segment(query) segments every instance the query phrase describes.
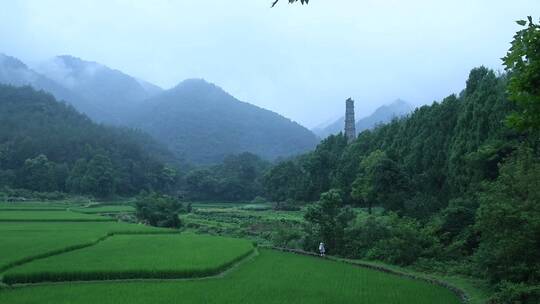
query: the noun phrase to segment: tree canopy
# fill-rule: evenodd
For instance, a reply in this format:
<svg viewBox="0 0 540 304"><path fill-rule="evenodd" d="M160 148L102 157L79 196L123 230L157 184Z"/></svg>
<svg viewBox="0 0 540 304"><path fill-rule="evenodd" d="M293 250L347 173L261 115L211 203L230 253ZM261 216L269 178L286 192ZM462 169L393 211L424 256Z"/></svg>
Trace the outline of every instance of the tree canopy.
<svg viewBox="0 0 540 304"><path fill-rule="evenodd" d="M540 130L540 24L534 23L532 17L529 16L527 21L521 20L516 22L525 28L516 33L507 54L503 59L503 63L510 76L508 87L509 98L517 104L518 108L509 118L510 124L522 130Z"/></svg>
<svg viewBox="0 0 540 304"><path fill-rule="evenodd" d="M115 195L133 195L142 190L153 190L166 191L176 183L176 164L166 165L165 160L174 158L167 151L146 135L140 132L122 128L109 127L93 123L85 116L76 112L73 108L57 101L51 95L36 91L29 87L17 88L9 86L0 86L0 171L0 187L22 188L40 192L48 192L59 191L93 195L97 197L107 197Z"/></svg>

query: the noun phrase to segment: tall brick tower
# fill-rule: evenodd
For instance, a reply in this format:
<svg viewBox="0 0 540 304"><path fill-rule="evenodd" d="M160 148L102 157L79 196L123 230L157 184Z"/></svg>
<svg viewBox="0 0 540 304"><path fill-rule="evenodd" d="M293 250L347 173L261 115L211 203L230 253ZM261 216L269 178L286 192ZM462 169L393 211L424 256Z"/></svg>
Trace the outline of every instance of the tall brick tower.
<svg viewBox="0 0 540 304"><path fill-rule="evenodd" d="M345 135L347 139L348 143L350 143L356 139L355 117L354 108L354 102L355 101L350 98L349 97L346 101L345 127Z"/></svg>

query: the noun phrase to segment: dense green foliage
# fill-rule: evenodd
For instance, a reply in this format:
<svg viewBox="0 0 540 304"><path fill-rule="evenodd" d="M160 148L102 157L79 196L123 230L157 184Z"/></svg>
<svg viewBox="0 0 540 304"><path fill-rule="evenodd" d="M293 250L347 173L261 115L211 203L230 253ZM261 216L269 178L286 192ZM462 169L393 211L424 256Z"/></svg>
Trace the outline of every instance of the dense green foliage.
<svg viewBox="0 0 540 304"><path fill-rule="evenodd" d="M36 285L4 290L0 291L0 303L50 303L105 303L172 303L176 302L195 303L303 303L307 304L330 303L356 303L360 298L363 303L391 304L404 303L433 304L455 304L460 303L458 298L449 290L429 283L400 277L386 273L321 259L261 249L259 255L221 278L205 280L196 280L148 282L132 282L128 283L114 282L75 284Z"/></svg>
<svg viewBox="0 0 540 304"><path fill-rule="evenodd" d="M516 133L505 127L504 120L513 106L505 99L506 76L497 76L491 71L482 67L471 72L466 88L459 97L451 95L440 103L421 107L408 117L395 120L372 131L362 132L354 143L347 145L343 135L330 136L319 145L314 152L293 160L286 161L271 169L265 180L269 195L276 193L296 193L296 197L288 197L306 201L314 201L324 192L336 187L343 190L346 203L362 203L369 194L367 190L372 186L380 186L382 189L373 189L378 195L399 196L403 206L395 205L385 199L370 198L378 205L387 203L389 208L413 216L422 216L445 206L451 198L458 197L477 190L481 180L497 177L497 164L513 150L512 142L518 139ZM291 183L286 179L273 177L277 176L297 177L297 181ZM351 197L353 185L357 186L356 199ZM362 200L360 188L364 188L365 196ZM424 206L426 201L434 201L430 206Z"/></svg>
<svg viewBox="0 0 540 304"><path fill-rule="evenodd" d="M518 31L514 37L511 48L503 59L506 69L511 75L508 88L509 96L512 101L516 102L519 107L517 111L511 115L509 120L511 124L523 130L540 130L540 24L535 24L529 15L528 21L522 20L516 22L522 26L526 26L526 28Z"/></svg>
<svg viewBox="0 0 540 304"><path fill-rule="evenodd" d="M532 248L540 248L540 158L527 148L522 148L501 166L499 177L486 185L486 190L479 195L480 207L477 212L476 227L480 234L480 245L477 254L477 260L481 267L490 278L496 282L501 281L525 282L536 283L540 282L540 252Z"/></svg>
<svg viewBox="0 0 540 304"><path fill-rule="evenodd" d="M92 123L87 117L76 112L73 108L58 102L51 96L42 92L38 92L28 87L18 88L0 85L0 163L0 186L29 189L34 191L47 192L59 191L94 195L98 197L108 197L116 194L127 195L138 193L141 189L168 191L176 181L176 171L164 165L163 161L171 156L143 133L125 129L106 127Z"/></svg>
<svg viewBox="0 0 540 304"><path fill-rule="evenodd" d="M323 241L327 248L329 254L342 252L346 246L345 237L345 229L348 223L354 218L354 214L350 208L342 208L342 202L340 193L336 190L332 190L322 194L319 203L309 207L305 215L305 219L311 223L309 234L311 239L306 241L306 245L312 248L316 248L319 241Z"/></svg>
<svg viewBox="0 0 540 304"><path fill-rule="evenodd" d="M190 234L161 234L149 235L132 234L128 235L115 235L93 246L37 260L11 269L4 274L3 282L12 283L22 283L46 281L95 280L111 279L166 278L182 278L208 276L219 273L235 262L249 254L253 251L252 243L246 240Z"/></svg>
<svg viewBox="0 0 540 304"><path fill-rule="evenodd" d="M307 227L304 248L315 251L314 240L323 240L329 244L327 231L340 231L332 237L335 248L328 249L340 255L357 258L370 258L403 265L415 264L418 268L463 273L488 278L501 292L497 298L507 296L510 291L522 290L526 294L521 297L523 303L534 303L536 298L534 286L540 282L537 266L540 262L540 257L534 249L539 246L539 224L540 155L537 133L525 134L507 127L506 119L517 107L506 99L506 89L514 87L508 84L507 75L496 75L493 71L481 67L472 70L465 88L459 96L451 95L439 103L417 109L409 116L361 133L356 141L347 146L343 135L330 136L319 145L314 152L276 165L265 175L264 184L268 197L277 200L319 201L313 208L327 211L314 217L310 211L306 212ZM346 211L346 205L367 207L370 212L373 206L382 207L383 212L370 216L359 216L345 223L336 220L336 215Z"/></svg>
<svg viewBox="0 0 540 304"><path fill-rule="evenodd" d="M137 198L136 205L136 216L140 221L153 226L160 227L179 228L182 224L179 217L179 214L186 211L184 205L177 199L170 196L158 194L159 193L141 193Z"/></svg>
<svg viewBox="0 0 540 304"><path fill-rule="evenodd" d="M299 201L314 201L318 199L321 193L327 191L331 188L336 177L335 173L335 169L339 163L342 154L347 145L347 140L343 135L337 136L330 136L321 142L313 152L304 156L282 162L271 168L264 176L264 185L267 197L274 201L282 201L288 198Z"/></svg>
<svg viewBox="0 0 540 304"><path fill-rule="evenodd" d="M231 155L226 157L221 164L205 167L198 167L188 172L183 178L181 182L180 188L185 199L199 200L228 201L250 201L259 195L263 195L262 183L261 179L263 174L271 164L250 153L243 153L238 155Z"/></svg>

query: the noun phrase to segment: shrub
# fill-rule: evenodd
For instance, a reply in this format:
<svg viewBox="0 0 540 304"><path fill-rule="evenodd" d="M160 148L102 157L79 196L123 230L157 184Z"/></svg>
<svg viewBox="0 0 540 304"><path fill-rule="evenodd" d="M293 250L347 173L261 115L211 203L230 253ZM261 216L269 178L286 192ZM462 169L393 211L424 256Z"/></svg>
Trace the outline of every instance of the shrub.
<svg viewBox="0 0 540 304"><path fill-rule="evenodd" d="M414 263L421 257L427 258L435 256L438 248L438 243L435 237L422 227L418 221L408 218L400 217L392 213L390 215L384 216L371 216L357 220L353 226L346 231L347 246L345 251L350 257L357 258L361 258L376 259L395 264L404 265L409 265Z"/></svg>
<svg viewBox="0 0 540 304"><path fill-rule="evenodd" d="M479 194L480 206L476 214L476 220L475 227L481 235L480 244L475 256L479 267L490 281L497 283L503 281L540 283L540 251L536 249L540 247L540 180L540 160L531 149L522 146L517 152L500 166L500 175L496 180L485 185L486 190Z"/></svg>
<svg viewBox="0 0 540 304"><path fill-rule="evenodd" d="M136 205L136 217L140 220L153 226L160 227L178 228L182 226L179 216L180 213L185 211L182 203L176 199L172 197L155 193L145 194L147 193L143 193L137 198Z"/></svg>
<svg viewBox="0 0 540 304"><path fill-rule="evenodd" d="M301 232L293 229L280 228L275 231L271 234L272 244L277 247L301 249L301 242L302 236Z"/></svg>
<svg viewBox="0 0 540 304"><path fill-rule="evenodd" d="M499 286L499 291L490 299L488 303L493 304L504 304L508 303L525 304L533 304L540 303L540 286L536 285L529 285L522 283L517 284L504 281Z"/></svg>
<svg viewBox="0 0 540 304"><path fill-rule="evenodd" d="M375 216L369 216L369 217L356 220L351 226L347 228L346 233L347 244L346 246L345 255L351 258L365 258L369 249L373 247L380 240L388 238L391 236L391 232L389 228L389 225L379 218Z"/></svg>

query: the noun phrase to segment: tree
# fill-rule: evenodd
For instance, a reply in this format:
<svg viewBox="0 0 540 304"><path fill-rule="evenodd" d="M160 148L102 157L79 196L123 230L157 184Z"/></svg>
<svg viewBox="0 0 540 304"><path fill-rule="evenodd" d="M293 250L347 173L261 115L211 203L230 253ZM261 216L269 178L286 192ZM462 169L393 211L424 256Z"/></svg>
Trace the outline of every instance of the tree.
<svg viewBox="0 0 540 304"><path fill-rule="evenodd" d="M50 162L46 155L41 154L34 158L27 159L24 163L21 174L21 178L23 181L22 186L27 189L43 192L59 190L56 177L56 165L52 162Z"/></svg>
<svg viewBox="0 0 540 304"><path fill-rule="evenodd" d="M309 0L288 0L290 4L291 3L294 3L300 1L302 5L307 4L308 4ZM275 0L272 5L273 8L279 1L280 0Z"/></svg>
<svg viewBox="0 0 540 304"><path fill-rule="evenodd" d="M166 168L164 161L170 162L172 166L177 164L168 152L151 138L143 133L125 128L110 127L96 124L64 103L58 102L48 93L35 91L30 87L16 87L0 85L0 176L0 183L12 187L29 189L39 191L68 191L79 194L110 195L108 194L134 195L143 189L166 191L172 177ZM95 165L103 168L93 172ZM102 185L96 184L101 179ZM105 193L99 194L103 189ZM102 165L97 164L102 161Z"/></svg>
<svg viewBox="0 0 540 304"><path fill-rule="evenodd" d="M266 172L263 178L263 183L266 197L275 202L282 202L288 199L292 199L296 200L302 197L298 194L303 190L302 183L304 176L300 166L294 161L285 161L276 165Z"/></svg>
<svg viewBox="0 0 540 304"><path fill-rule="evenodd" d="M494 282L499 282L503 281L536 283L540 282L540 251L535 249L540 247L540 159L534 155L532 150L522 146L518 152L500 167L500 176L493 182L489 183L486 189L480 196L480 207L477 212L476 227L482 237L477 255L477 261L489 279Z"/></svg>
<svg viewBox="0 0 540 304"><path fill-rule="evenodd" d="M374 190L374 179L375 169L377 165L382 159L387 158L385 153L380 150L375 150L362 160L360 164L358 176L352 185L351 195L353 199L358 200L368 207L369 214L373 213L372 212L372 207L375 202L376 198L375 199L376 194Z"/></svg>
<svg viewBox="0 0 540 304"><path fill-rule="evenodd" d="M317 240L324 242L327 246L328 252L340 253L345 247L345 229L350 221L354 218L354 214L351 209L347 207L343 207L342 197L340 191L332 188L331 190L322 194L318 203L309 207L304 217L309 224L308 231L311 241L308 245L311 249L316 248Z"/></svg>
<svg viewBox="0 0 540 304"><path fill-rule="evenodd" d="M513 126L521 130L540 130L540 24L535 24L529 15L528 21L522 20L517 21L518 25L526 27L516 33L506 56L502 59L506 69L509 73L510 77L508 87L509 98L517 104L519 108L516 112L509 116L509 123Z"/></svg>
<svg viewBox="0 0 540 304"><path fill-rule="evenodd" d="M141 193L137 199L136 204L136 218L153 226L160 227L179 228L182 224L179 217L180 212L185 212L184 205L175 198L165 195L161 195L157 193Z"/></svg>
<svg viewBox="0 0 540 304"><path fill-rule="evenodd" d="M158 178L159 182L162 186L161 185L161 189L167 192L171 192L174 186L176 185L178 176L177 170L173 168L165 165L159 173Z"/></svg>
<svg viewBox="0 0 540 304"><path fill-rule="evenodd" d="M82 182L87 170L87 163L85 159L82 158L77 160L72 168L66 181L66 187L69 192L74 193L84 193Z"/></svg>
<svg viewBox="0 0 540 304"><path fill-rule="evenodd" d="M114 171L111 160L107 156L98 153L88 162L85 174L81 181L81 187L85 193L89 193L101 197L106 197L115 193L115 182Z"/></svg>
<svg viewBox="0 0 540 304"><path fill-rule="evenodd" d="M309 182L307 185L307 197L303 200L308 201L314 201L318 199L322 193L330 190L334 185L334 181L337 174L337 168L344 151L347 147L347 138L342 134L332 135L323 140L312 153L308 154L306 158L303 161L303 166L309 178Z"/></svg>
<svg viewBox="0 0 540 304"><path fill-rule="evenodd" d="M189 195L201 199L214 199L217 192L218 182L211 171L207 169L194 169L188 173L185 177L185 188Z"/></svg>
<svg viewBox="0 0 540 304"><path fill-rule="evenodd" d="M374 195L372 182L371 177L366 174L360 176L353 182L352 187L351 195L354 200L360 201L367 206L369 214L372 214L372 208L374 200Z"/></svg>
<svg viewBox="0 0 540 304"><path fill-rule="evenodd" d="M196 168L188 172L184 179L183 187L189 197L193 199L206 200L220 200L231 201L250 200L263 193L262 181L263 175L270 164L256 155L247 152L242 154L228 156L224 159L223 163L205 168Z"/></svg>

